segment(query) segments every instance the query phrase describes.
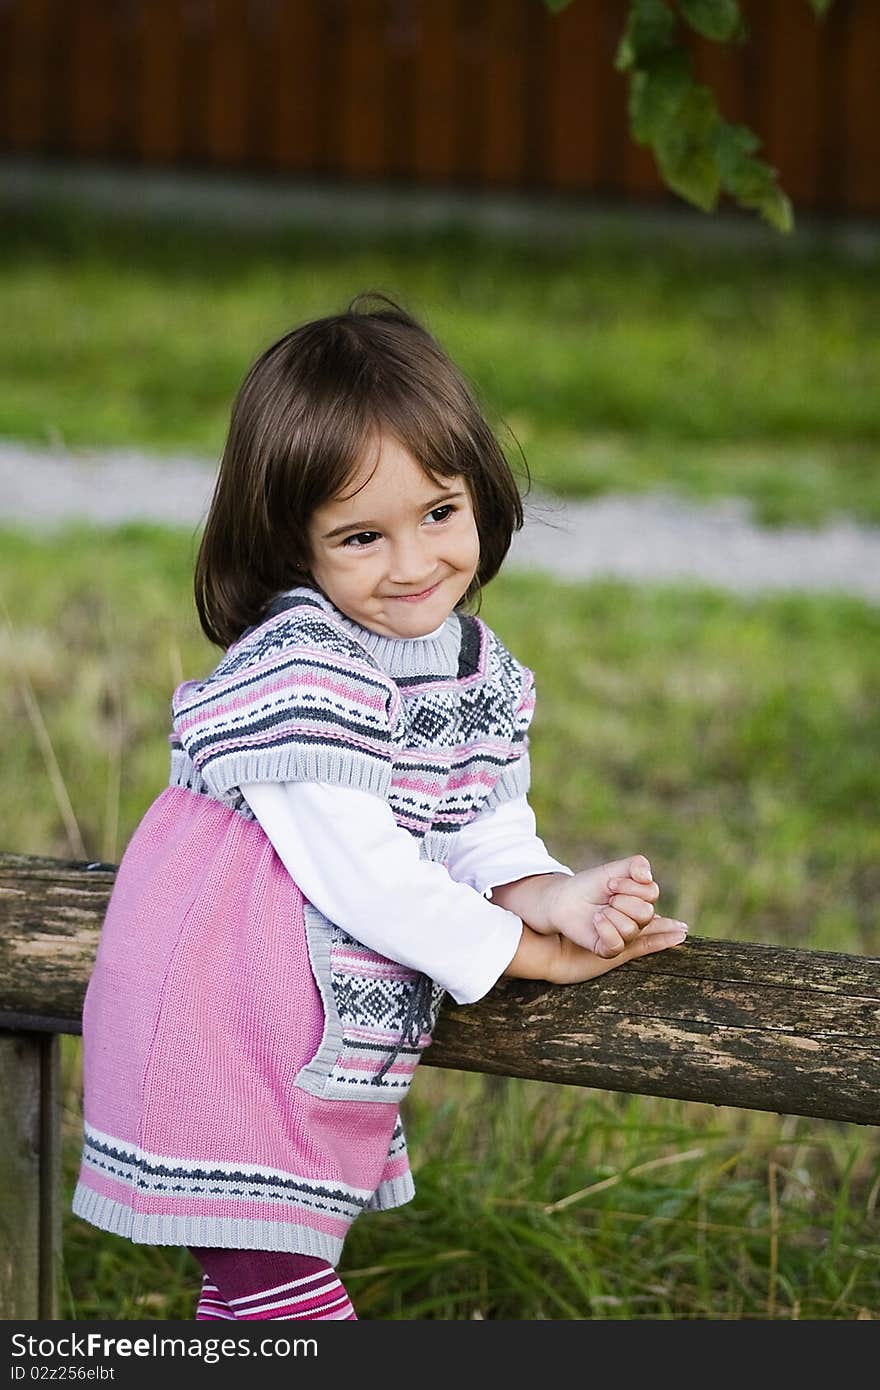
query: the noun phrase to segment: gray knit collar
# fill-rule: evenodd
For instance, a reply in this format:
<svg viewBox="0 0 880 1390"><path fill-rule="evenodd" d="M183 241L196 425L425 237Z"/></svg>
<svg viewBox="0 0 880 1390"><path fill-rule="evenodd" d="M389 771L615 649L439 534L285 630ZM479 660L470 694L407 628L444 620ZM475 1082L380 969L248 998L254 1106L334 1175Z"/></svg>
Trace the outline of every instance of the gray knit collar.
<svg viewBox="0 0 880 1390"><path fill-rule="evenodd" d="M453 676L457 675L462 637L461 623L457 612L452 612L435 635L413 639L388 637L361 626L341 612L322 591L306 586L300 586L287 591L276 599L273 608L279 607L281 601L287 600L290 606L301 600L314 603L325 611L369 652L386 673L395 677L426 675Z"/></svg>

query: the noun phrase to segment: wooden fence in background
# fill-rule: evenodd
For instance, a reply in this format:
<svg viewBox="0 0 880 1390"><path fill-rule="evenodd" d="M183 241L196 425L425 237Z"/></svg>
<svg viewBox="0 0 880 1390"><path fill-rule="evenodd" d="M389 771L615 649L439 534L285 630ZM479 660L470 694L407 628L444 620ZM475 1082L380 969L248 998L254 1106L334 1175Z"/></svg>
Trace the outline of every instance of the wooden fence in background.
<svg viewBox="0 0 880 1390"><path fill-rule="evenodd" d="M0 0L0 154L325 178L654 200L667 199L649 153L633 143L627 131L625 79L612 67L627 0L574 0L556 16L539 0ZM817 21L807 0L742 0L752 37L736 50L696 40L691 44L698 75L716 90L726 117L747 122L763 139L763 156L776 167L796 207L838 214L880 213L880 3L876 0L834 0L826 19Z"/></svg>
<svg viewBox="0 0 880 1390"><path fill-rule="evenodd" d="M633 962L587 984L562 987L536 982L502 981L475 1005L458 1006L447 1000L423 1064L869 1124L880 1124L880 960L842 954L693 939L685 947ZM71 1198L61 1187L60 1033L79 1033L83 1000L116 868L0 853L0 1245L0 1318L57 1318L62 1202Z"/></svg>

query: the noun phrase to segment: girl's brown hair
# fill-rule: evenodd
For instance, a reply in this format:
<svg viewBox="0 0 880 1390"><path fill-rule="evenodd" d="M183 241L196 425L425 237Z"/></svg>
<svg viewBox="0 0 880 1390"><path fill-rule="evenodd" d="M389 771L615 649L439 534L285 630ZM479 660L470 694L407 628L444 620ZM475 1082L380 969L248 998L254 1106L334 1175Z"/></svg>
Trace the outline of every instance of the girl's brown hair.
<svg viewBox="0 0 880 1390"><path fill-rule="evenodd" d="M313 582L309 575L308 526L315 509L339 494L362 458L368 442L382 431L392 434L432 477L464 476L469 487L481 544L477 573L461 604L470 603L496 574L523 519L520 494L507 461L464 378L428 331L385 295L358 295L343 313L304 323L267 348L249 369L233 405L229 431L195 567L195 600L202 628L211 641L225 648L259 620L273 597L285 589Z"/></svg>

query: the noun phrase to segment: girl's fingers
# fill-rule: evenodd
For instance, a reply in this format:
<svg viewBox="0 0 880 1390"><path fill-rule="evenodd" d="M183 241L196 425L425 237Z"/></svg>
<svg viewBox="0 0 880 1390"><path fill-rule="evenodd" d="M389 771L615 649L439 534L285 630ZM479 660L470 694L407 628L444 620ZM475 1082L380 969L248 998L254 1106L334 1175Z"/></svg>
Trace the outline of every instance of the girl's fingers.
<svg viewBox="0 0 880 1390"><path fill-rule="evenodd" d="M614 957L622 951L627 940L639 929L635 928L625 936L613 925L608 915L610 909L606 908L593 917L592 928L596 935L596 940L593 948L596 954L603 958Z"/></svg>
<svg viewBox="0 0 880 1390"><path fill-rule="evenodd" d="M641 886L647 885L652 881L653 875L650 863L646 856L639 855L625 857L615 860L607 861L598 868L609 878L615 878L621 880L629 879Z"/></svg>
<svg viewBox="0 0 880 1390"><path fill-rule="evenodd" d="M593 924L603 941L609 944L609 937L612 932L624 942L632 940L638 933L642 924L631 916L610 905L605 907L594 917ZM638 904L639 909L643 908L643 904Z"/></svg>
<svg viewBox="0 0 880 1390"><path fill-rule="evenodd" d="M602 958L600 964L597 955L588 971L583 969L575 978L595 978L618 966L641 957L683 944L687 939L687 929L684 924L667 918L655 918L653 922L621 951L612 957Z"/></svg>
<svg viewBox="0 0 880 1390"><path fill-rule="evenodd" d="M673 919L663 918L655 918L649 926L633 941L629 943L620 958L615 958L615 964L621 959L626 960L653 953L681 944L687 939L688 929L685 923Z"/></svg>
<svg viewBox="0 0 880 1390"><path fill-rule="evenodd" d="M647 925L640 935L640 939L652 940L657 937L664 938L671 935L686 936L688 932L688 925L680 920L655 915L651 922Z"/></svg>
<svg viewBox="0 0 880 1390"><path fill-rule="evenodd" d="M638 927L645 927L652 919L654 915L654 909L652 904L640 898L621 894L617 894L611 900L611 907L619 911L636 923Z"/></svg>
<svg viewBox="0 0 880 1390"><path fill-rule="evenodd" d="M652 878L652 873L650 864L645 855L636 855L630 860L628 872L634 880L645 883L650 882Z"/></svg>
<svg viewBox="0 0 880 1390"><path fill-rule="evenodd" d="M644 883L625 877L613 877L609 879L608 888L612 895L621 894L638 897L640 900L653 902L658 898L660 891L659 884L652 880Z"/></svg>

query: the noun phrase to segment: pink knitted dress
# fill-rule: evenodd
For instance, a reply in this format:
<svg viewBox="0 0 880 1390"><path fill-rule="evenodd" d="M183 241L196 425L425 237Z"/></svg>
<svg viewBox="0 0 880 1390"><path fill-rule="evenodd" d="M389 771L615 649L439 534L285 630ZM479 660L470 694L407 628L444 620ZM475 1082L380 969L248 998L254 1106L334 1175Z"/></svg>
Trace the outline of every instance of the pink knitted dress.
<svg viewBox="0 0 880 1390"><path fill-rule="evenodd" d="M453 613L435 639L419 642L386 639L355 625L314 589L298 588L279 596L263 621L229 649L209 678L179 686L172 701L171 782L140 821L119 866L83 1010L84 1146L72 1210L94 1225L144 1243L298 1251L337 1263L348 1227L361 1211L399 1206L414 1194L398 1107L434 1025L444 990L416 972L370 950L327 919L305 899L238 790L246 782L312 780L366 789L386 799L398 824L418 839L422 857L444 863L457 831L481 811L528 790L527 732L534 704L532 678L481 620Z"/></svg>

